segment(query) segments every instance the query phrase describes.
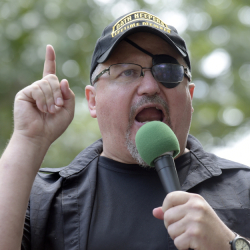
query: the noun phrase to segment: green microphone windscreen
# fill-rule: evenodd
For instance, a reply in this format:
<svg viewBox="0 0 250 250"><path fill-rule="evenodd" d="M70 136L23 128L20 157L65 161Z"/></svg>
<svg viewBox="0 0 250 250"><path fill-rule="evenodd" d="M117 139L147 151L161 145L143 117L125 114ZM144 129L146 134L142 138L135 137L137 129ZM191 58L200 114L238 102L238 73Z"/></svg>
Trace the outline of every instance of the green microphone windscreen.
<svg viewBox="0 0 250 250"><path fill-rule="evenodd" d="M167 152L173 151L173 157L175 157L180 153L179 143L177 138L173 131L165 123L157 121L153 121L147 123L140 128L137 133L135 139L137 149L140 155L145 162L152 167L154 166L153 161L158 157Z"/></svg>

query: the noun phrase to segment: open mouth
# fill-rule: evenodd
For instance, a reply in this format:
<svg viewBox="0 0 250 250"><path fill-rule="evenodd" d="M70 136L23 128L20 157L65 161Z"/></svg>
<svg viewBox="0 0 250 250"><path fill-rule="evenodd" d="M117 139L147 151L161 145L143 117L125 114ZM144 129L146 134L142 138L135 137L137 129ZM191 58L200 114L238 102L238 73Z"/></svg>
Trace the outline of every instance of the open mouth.
<svg viewBox="0 0 250 250"><path fill-rule="evenodd" d="M135 120L140 123L146 123L152 121L160 121L162 122L164 118L164 114L163 114L162 110L156 107L148 107L143 109L136 115Z"/></svg>

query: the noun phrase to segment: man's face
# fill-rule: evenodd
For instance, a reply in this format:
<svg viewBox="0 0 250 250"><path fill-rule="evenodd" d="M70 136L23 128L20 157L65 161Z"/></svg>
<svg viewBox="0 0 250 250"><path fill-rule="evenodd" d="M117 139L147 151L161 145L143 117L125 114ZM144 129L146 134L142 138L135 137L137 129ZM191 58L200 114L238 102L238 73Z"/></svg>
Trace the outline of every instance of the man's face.
<svg viewBox="0 0 250 250"><path fill-rule="evenodd" d="M170 89L166 88L160 83L155 80L150 71L145 70L145 77L140 77L136 83L130 83L125 85L113 82L109 82L109 76L107 72L97 81L95 89L89 85L86 89L86 96L89 102L89 106L92 117L97 117L98 122L103 139L103 155L114 160L126 163L136 163L128 148L133 152L135 145L135 136L138 130L146 121L159 120L167 124L174 132L179 140L181 153L183 153L186 145L186 141L190 125L192 113L192 97L194 88L194 84L188 84L188 80L185 76L183 80L177 87ZM113 64L120 63L133 63L141 65L143 67L152 67L152 57L151 57L124 41L122 41L113 52L109 59L98 68L98 73ZM159 37L149 33L140 32L127 37L146 50L153 54L164 54L169 55L177 59L180 64L185 65L184 60L175 49Z"/></svg>

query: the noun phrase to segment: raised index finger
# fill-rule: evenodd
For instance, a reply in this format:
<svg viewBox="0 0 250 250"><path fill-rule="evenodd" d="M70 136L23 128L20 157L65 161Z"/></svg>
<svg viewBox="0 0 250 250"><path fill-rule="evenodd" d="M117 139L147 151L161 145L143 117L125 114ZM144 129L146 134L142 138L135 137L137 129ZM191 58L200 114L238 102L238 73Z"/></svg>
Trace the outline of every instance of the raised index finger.
<svg viewBox="0 0 250 250"><path fill-rule="evenodd" d="M46 50L45 60L43 73L43 77L44 77L50 74L56 74L56 63L55 58L56 58L54 49L51 45L47 45Z"/></svg>

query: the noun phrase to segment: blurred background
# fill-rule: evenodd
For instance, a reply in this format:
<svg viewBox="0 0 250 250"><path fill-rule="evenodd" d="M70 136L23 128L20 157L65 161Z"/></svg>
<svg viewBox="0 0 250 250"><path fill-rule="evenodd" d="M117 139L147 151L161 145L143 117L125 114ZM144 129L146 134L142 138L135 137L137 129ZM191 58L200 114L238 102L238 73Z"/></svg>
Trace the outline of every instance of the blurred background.
<svg viewBox="0 0 250 250"><path fill-rule="evenodd" d="M106 25L121 15L133 10L145 9L160 17L165 23L175 26L181 35L186 41L191 57L193 81L196 85L193 103L194 109L193 120L190 133L197 137L202 143L205 149L230 159L250 165L250 149L248 153L250 138L250 41L250 5L249 0L130 0L123 1L110 0L1 0L0 5L0 153L1 155L13 131L13 121L12 112L15 95L19 90L37 80L42 78L42 74L46 44L52 44L55 48L57 59L57 74L60 79L67 78L73 91L76 95L76 110L74 120L64 134L52 144L43 162L43 167L61 167L69 164L79 152L100 137L97 121L89 116L83 88L89 83L89 72L92 53L97 39Z"/></svg>

